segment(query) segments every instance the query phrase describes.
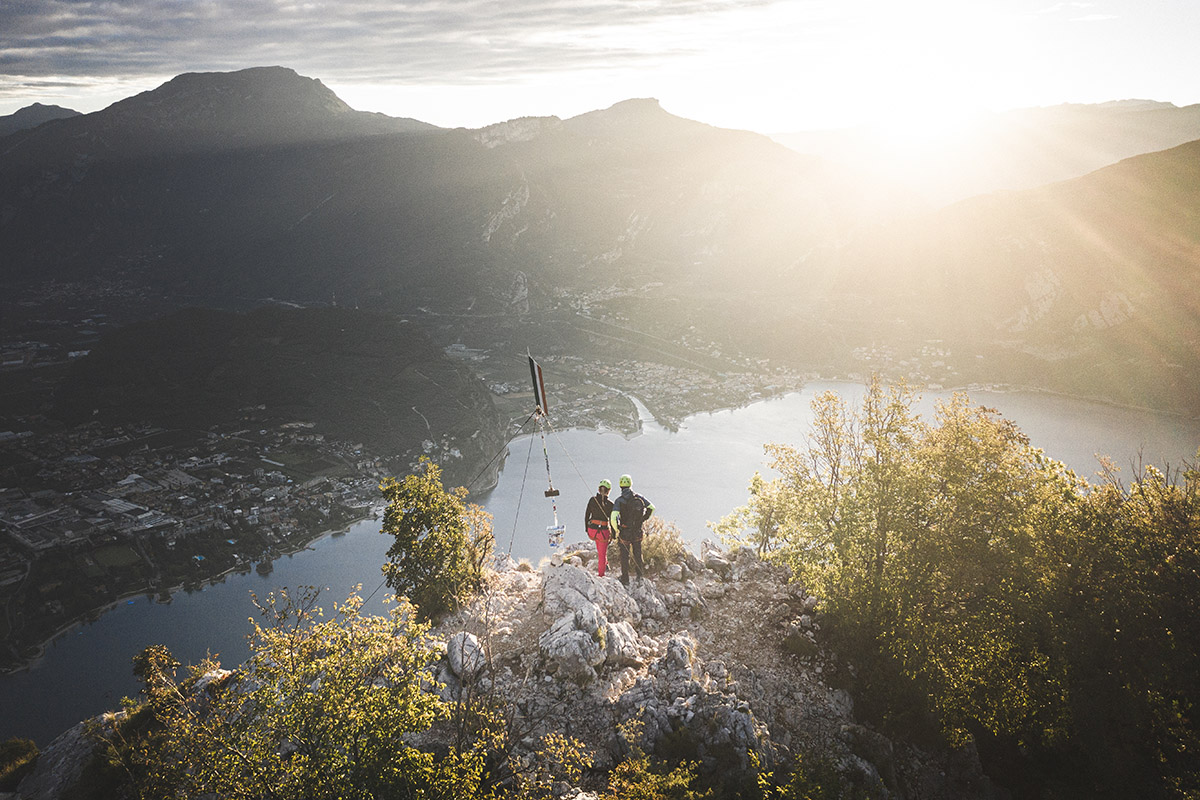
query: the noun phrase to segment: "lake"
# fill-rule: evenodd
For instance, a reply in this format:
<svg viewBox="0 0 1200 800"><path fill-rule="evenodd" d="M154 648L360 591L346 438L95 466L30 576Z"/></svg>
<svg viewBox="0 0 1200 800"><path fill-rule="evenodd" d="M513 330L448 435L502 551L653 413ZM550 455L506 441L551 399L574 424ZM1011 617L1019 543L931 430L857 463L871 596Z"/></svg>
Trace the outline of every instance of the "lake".
<svg viewBox="0 0 1200 800"><path fill-rule="evenodd" d="M660 516L676 523L693 544L711 535L706 526L745 502L749 480L755 470L766 471L763 443L802 444L811 416L812 397L832 388L856 406L865 390L860 384L815 381L802 391L737 409L693 415L674 433L661 427L641 408L644 430L633 438L605 431L575 430L548 433L545 440L554 486L562 493L552 501L544 496L548 482L541 435L520 436L511 443L497 486L472 498L493 513L497 550L536 562L551 553L545 529L556 520L566 525L566 542L584 540L582 512L599 479L631 474L634 488L654 503ZM42 747L79 720L118 706L122 696L135 694L139 687L131 672L131 658L150 644L165 644L183 663L196 663L210 650L231 666L247 656L245 639L254 610L249 593L263 595L279 587L327 586L326 608L362 583L364 595L376 592L368 609L382 614L381 566L390 539L379 534L379 522L367 520L351 526L344 535L321 537L306 551L276 559L271 575L232 574L200 591L177 593L168 605L145 595L121 602L94 622L77 626L47 645L45 657L28 669L0 677L0 741L17 735L35 739ZM1129 477L1131 462L1177 465L1194 457L1200 441L1200 422L1044 394L973 392L972 401L997 408L1026 432L1034 444L1088 478L1098 469L1097 453L1111 456ZM949 396L949 392L927 392L918 409L931 416L935 400Z"/></svg>

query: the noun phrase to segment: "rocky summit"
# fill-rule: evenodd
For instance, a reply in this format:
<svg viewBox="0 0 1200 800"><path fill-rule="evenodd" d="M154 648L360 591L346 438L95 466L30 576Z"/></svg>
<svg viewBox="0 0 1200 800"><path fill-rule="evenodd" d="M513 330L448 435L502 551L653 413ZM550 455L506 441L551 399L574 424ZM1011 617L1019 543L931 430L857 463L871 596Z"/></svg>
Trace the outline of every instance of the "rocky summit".
<svg viewBox="0 0 1200 800"><path fill-rule="evenodd" d="M596 574L594 547L587 542L567 546L538 570L501 555L487 592L435 629L447 648L436 674L448 701L485 691L513 709L529 757L543 736L555 732L577 737L593 754L596 774L605 773L629 751L621 732L640 719L639 744L644 751L681 755L699 760L704 770L749 768L751 752L764 767L785 766L797 754L827 762L873 796L897 798L965 798L994 796L974 751L926 752L909 743L892 740L855 719L853 698L836 684L844 666L824 645L818 599L789 579L786 569L760 560L750 547L727 552L706 540L699 555L687 551L657 574L622 585L612 567L603 579ZM562 796L588 795L587 774L581 787L558 787Z"/></svg>
<svg viewBox="0 0 1200 800"><path fill-rule="evenodd" d="M444 650L434 669L438 689L447 701L487 698L508 710L518 759L533 761L543 737L554 732L577 738L595 761L576 786L557 783L554 796L576 800L598 797L607 773L636 746L645 752L698 761L702 770L727 775L752 768L752 756L765 769L787 766L795 755L828 764L870 797L968 800L1004 796L984 775L974 749L932 751L887 736L855 719L853 698L836 684L846 667L824 644L819 600L788 578L787 569L762 561L750 547L727 551L705 540L699 556L687 550L657 573L622 585L614 569L605 578L596 575L595 550L588 542L568 545L538 568L498 555L486 591L431 631ZM55 800L69 795L96 747L83 722L50 745L16 795L27 800ZM436 727L417 737L419 745L436 751L453 732ZM98 720L106 730L114 717L110 713Z"/></svg>

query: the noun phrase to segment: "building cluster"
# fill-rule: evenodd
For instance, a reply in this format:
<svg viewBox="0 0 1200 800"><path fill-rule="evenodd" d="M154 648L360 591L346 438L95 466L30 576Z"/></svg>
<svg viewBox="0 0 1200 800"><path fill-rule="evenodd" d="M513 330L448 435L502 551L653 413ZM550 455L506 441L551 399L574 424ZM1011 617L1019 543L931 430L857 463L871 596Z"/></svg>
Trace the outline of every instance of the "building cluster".
<svg viewBox="0 0 1200 800"><path fill-rule="evenodd" d="M307 422L189 432L169 431L147 426L109 427L95 422L56 432L0 431L0 599L9 615L13 609L27 609L33 617L54 617L56 594L73 591L71 571L81 565L96 572L97 588L136 591L130 580L161 588L178 579L182 566L196 580L302 546L314 535L371 514L380 500L379 483L385 472L384 463L356 444L326 439ZM118 581L98 553L124 552L137 565L136 578L126 574ZM6 619L9 629L23 628L21 619Z"/></svg>
<svg viewBox="0 0 1200 800"><path fill-rule="evenodd" d="M755 401L802 388L805 377L797 373L770 372L765 369L716 373L710 371L628 359L614 360L586 359L571 355L552 355L542 358L548 394L552 397L551 420L556 428L606 428L624 431L636 431L640 416L636 407L630 404L630 397L643 404L658 422L668 428L675 428L688 416L705 410L739 407ZM532 395L528 387L515 382L490 384L494 394L532 403Z"/></svg>
<svg viewBox="0 0 1200 800"><path fill-rule="evenodd" d="M282 425L273 429L210 431L194 437L145 426L106 429L97 422L56 433L0 432L0 452L7 456L10 475L22 467L37 474L32 482L42 489L0 488L0 529L29 553L85 541L99 534L139 535L151 533L171 543L198 532L230 529L229 522L239 520L264 527L267 535L281 541L294 534L299 512L310 511L326 516L337 506L367 509L375 498L383 467L380 459L364 453L360 445L326 440L306 425Z"/></svg>
<svg viewBox="0 0 1200 800"><path fill-rule="evenodd" d="M853 359L863 366L866 374L878 373L888 378L904 378L911 384L937 390L960 383L961 377L957 368L953 365L951 351L939 340L930 340L925 342L917 352L907 355L899 354L895 347L878 344L856 348L852 354Z"/></svg>

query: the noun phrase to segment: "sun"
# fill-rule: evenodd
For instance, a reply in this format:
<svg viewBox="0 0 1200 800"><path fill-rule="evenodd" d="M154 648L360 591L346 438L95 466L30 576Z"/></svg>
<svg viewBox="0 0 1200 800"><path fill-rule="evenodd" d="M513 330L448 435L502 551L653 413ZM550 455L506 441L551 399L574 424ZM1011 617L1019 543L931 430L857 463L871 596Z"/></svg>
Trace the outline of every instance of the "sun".
<svg viewBox="0 0 1200 800"><path fill-rule="evenodd" d="M893 152L897 155L929 155L959 140L980 122L985 113L982 109L966 107L947 102L920 102L914 99L908 103L892 106L864 126L866 132L883 150Z"/></svg>

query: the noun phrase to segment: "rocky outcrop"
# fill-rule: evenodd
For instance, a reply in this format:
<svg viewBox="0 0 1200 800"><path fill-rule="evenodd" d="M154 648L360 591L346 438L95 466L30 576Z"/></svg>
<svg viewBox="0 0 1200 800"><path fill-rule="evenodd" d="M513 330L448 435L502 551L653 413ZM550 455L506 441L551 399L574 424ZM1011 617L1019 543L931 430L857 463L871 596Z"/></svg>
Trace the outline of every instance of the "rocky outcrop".
<svg viewBox="0 0 1200 800"><path fill-rule="evenodd" d="M795 754L825 761L870 796L894 798L967 798L992 796L973 753L928 753L892 740L855 719L852 697L833 683L842 668L823 645L818 600L789 580L786 570L761 560L750 547L727 551L706 540L698 556L685 552L656 576L623 585L614 577L599 578L594 571L594 551L587 542L565 546L561 557L535 571L501 557L487 594L440 625L435 632L454 644L469 635L479 642L486 666L469 681L448 660L438 671L453 681L445 695L453 700L465 680L487 689L513 709L522 747L531 756L541 736L555 731L579 738L594 756L597 777L629 752L621 731L634 730L642 749L697 760L710 771L749 769L751 753L762 765L787 767Z"/></svg>
<svg viewBox="0 0 1200 800"><path fill-rule="evenodd" d="M497 559L485 593L432 631L445 649L431 674L446 701L489 699L507 710L517 760L533 760L544 735L557 732L581 740L595 761L579 787L556 786L556 796L590 797L582 788L603 789L606 773L629 754L631 744L668 758L696 761L711 775L730 775L750 768L753 760L767 768L789 766L796 755L831 765L866 797L932 800L972 800L999 796L981 772L975 751L930 752L888 737L855 719L852 697L835 685L843 668L824 646L819 603L780 568L760 560L751 548L726 551L706 541L699 556L686 552L659 574L624 586L614 577L599 578L592 570L594 554L586 543L565 547L566 556L535 570L504 556ZM83 723L48 746L16 796L49 800L66 796L95 751L96 741ZM445 744L437 727L418 738L433 750ZM115 717L94 720L101 728ZM221 681L228 672L203 678Z"/></svg>
<svg viewBox="0 0 1200 800"><path fill-rule="evenodd" d="M81 722L59 736L39 754L35 769L21 781L15 797L25 800L55 800L67 796L99 749L99 741L91 732L94 725L103 724L105 717Z"/></svg>

